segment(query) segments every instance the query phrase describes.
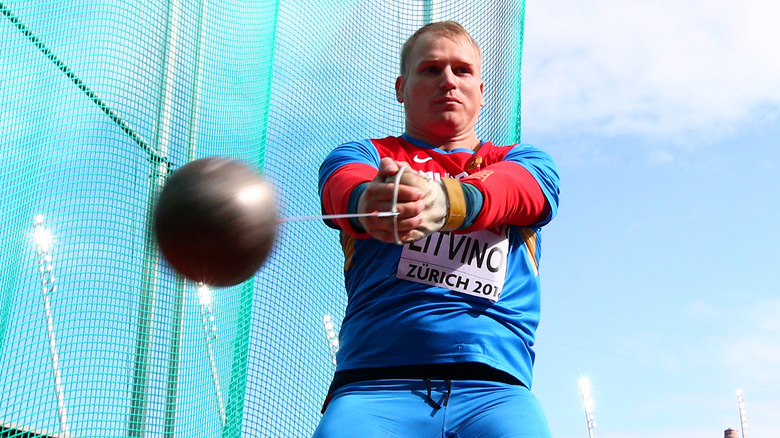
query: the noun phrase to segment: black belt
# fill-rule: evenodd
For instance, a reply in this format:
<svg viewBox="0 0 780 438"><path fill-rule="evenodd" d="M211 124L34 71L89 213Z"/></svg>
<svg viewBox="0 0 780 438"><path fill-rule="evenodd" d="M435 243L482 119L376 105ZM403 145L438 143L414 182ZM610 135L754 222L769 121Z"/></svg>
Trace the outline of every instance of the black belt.
<svg viewBox="0 0 780 438"><path fill-rule="evenodd" d="M515 385L527 386L513 376L482 363L466 362L464 363L432 364L424 365L370 368L345 370L336 372L328 391L328 395L322 409L323 414L332 395L337 389L345 385L362 381L400 379L420 379L428 382L429 399L431 380L437 380L446 381L448 385L448 396L451 389L451 381L466 380L477 380L497 382Z"/></svg>
<svg viewBox="0 0 780 438"><path fill-rule="evenodd" d="M512 375L481 363L467 362L463 363L433 364L425 365L354 369L336 372L328 392L330 394L340 387L352 383L371 380L404 379L463 380L480 380L497 382L515 385L526 386Z"/></svg>

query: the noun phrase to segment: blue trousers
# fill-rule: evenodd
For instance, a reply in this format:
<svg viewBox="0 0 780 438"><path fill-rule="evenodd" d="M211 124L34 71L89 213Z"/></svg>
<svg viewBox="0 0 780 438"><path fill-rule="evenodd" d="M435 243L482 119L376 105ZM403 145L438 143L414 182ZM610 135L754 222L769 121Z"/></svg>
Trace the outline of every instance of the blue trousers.
<svg viewBox="0 0 780 438"><path fill-rule="evenodd" d="M345 385L334 392L313 438L520 438L552 438L546 419L539 403L533 394L523 386L495 382L470 380L466 381L412 380L399 379L361 382Z"/></svg>

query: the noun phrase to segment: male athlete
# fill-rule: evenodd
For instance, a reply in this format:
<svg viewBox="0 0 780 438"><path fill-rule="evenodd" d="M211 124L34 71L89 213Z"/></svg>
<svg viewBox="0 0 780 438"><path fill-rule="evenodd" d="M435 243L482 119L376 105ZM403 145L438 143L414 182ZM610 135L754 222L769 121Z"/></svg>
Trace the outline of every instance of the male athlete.
<svg viewBox="0 0 780 438"><path fill-rule="evenodd" d="M484 103L480 48L462 26L454 22L440 22L423 26L402 46L400 75L395 84L397 99L405 106L405 134L395 137L350 142L333 149L320 168L319 189L325 214L397 212L395 217L372 216L328 221L329 226L340 229L345 258L345 283L349 301L341 327L338 366L314 438L421 437L550 437L550 433L539 403L531 392L534 337L539 318L539 294L540 228L557 214L559 180L555 165L546 153L526 145L499 146L478 140L474 127Z"/></svg>

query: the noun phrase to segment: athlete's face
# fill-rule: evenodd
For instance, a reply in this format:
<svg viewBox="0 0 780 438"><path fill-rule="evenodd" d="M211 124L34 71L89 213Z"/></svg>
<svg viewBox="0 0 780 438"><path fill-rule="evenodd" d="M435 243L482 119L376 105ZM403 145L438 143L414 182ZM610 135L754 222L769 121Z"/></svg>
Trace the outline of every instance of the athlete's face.
<svg viewBox="0 0 780 438"><path fill-rule="evenodd" d="M396 83L396 92L398 101L404 104L406 116L406 130L409 135L424 138L449 139L459 137L473 131L481 108L484 104L484 84L481 78L481 60L476 48L466 40L454 40L431 32L421 36L413 46L408 58L406 75L399 77Z"/></svg>

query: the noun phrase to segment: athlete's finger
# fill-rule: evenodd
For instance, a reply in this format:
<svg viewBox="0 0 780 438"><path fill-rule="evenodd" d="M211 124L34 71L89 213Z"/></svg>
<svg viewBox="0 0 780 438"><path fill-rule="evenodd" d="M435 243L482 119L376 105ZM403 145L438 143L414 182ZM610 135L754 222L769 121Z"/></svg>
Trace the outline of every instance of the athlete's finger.
<svg viewBox="0 0 780 438"><path fill-rule="evenodd" d="M415 188L421 191L424 191L428 189L430 179L426 178L415 172L405 172L400 176L399 182L402 186L411 187Z"/></svg>
<svg viewBox="0 0 780 438"><path fill-rule="evenodd" d="M378 176L384 179L394 176L398 172L402 166L402 164L390 158L386 157L380 160L380 164L377 176Z"/></svg>

